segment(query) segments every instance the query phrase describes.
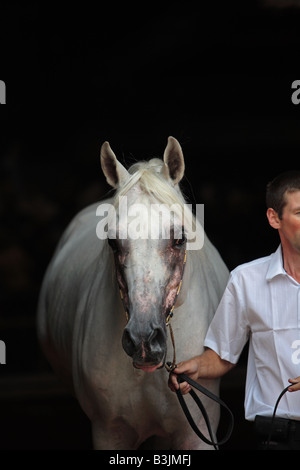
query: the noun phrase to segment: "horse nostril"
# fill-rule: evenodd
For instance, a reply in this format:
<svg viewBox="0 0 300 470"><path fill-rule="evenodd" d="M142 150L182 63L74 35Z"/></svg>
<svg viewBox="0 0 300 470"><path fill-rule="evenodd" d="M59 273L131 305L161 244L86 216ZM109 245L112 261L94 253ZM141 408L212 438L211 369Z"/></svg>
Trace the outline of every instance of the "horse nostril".
<svg viewBox="0 0 300 470"><path fill-rule="evenodd" d="M165 334L163 328L159 327L155 328L150 331L143 333L139 331L135 331L133 326L128 325L124 330L122 338L122 345L126 353L131 357L138 353L141 357L148 356L152 356L156 354L160 354L164 350L166 341Z"/></svg>
<svg viewBox="0 0 300 470"><path fill-rule="evenodd" d="M163 330L160 326L152 331L149 337L149 344L150 348L153 348L162 347L165 341L165 335Z"/></svg>
<svg viewBox="0 0 300 470"><path fill-rule="evenodd" d="M134 343L128 330L129 329L125 329L122 338L122 345L126 353L131 357L132 357L136 349L135 343Z"/></svg>

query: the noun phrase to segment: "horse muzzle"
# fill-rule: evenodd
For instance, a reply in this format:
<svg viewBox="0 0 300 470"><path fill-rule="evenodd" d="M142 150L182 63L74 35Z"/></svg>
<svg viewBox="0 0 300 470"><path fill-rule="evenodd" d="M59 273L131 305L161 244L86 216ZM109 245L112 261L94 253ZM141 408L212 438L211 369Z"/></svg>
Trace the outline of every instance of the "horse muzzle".
<svg viewBox="0 0 300 470"><path fill-rule="evenodd" d="M146 372L152 372L158 368L162 367L165 361L166 353L166 331L162 326L152 327L143 332L130 320L123 332L122 342L123 348L128 355L133 359L133 364L135 368L140 369Z"/></svg>

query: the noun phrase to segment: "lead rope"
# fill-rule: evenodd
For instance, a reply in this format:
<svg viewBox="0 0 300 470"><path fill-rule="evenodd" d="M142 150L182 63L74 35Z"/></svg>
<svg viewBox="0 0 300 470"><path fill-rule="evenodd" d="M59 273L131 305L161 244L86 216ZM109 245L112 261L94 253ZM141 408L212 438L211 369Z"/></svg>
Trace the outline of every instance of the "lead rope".
<svg viewBox="0 0 300 470"><path fill-rule="evenodd" d="M288 390L292 385L293 384L289 384L286 388L284 388L278 397L273 411L270 427L270 429L266 444L266 449L269 449L271 439L273 432L274 422L277 409L278 406L280 401L283 396Z"/></svg>
<svg viewBox="0 0 300 470"><path fill-rule="evenodd" d="M234 418L232 413L228 406L220 398L198 383L194 381L184 373L177 374L177 379L179 384L185 381L189 383L193 387L220 405L224 407L229 414L230 420L227 431L224 438L219 441L216 440L213 432L207 412L201 400L192 388L189 393L194 400L202 414L210 437L210 440L202 433L196 424L187 406L180 389L176 390L176 394L182 409L189 423L193 430L200 439L207 444L213 446L215 450L219 450L219 446L227 442L231 436L234 425ZM173 361L165 364L166 369L170 374L177 367L176 362L175 340L173 330L169 321L168 325L170 329L170 333L173 347Z"/></svg>
<svg viewBox="0 0 300 470"><path fill-rule="evenodd" d="M176 365L176 355L175 344L175 340L173 330L170 321L169 321L167 325L168 327L169 325L170 335L171 339L173 348L173 359L172 363L170 362L165 363L165 367L166 369L169 373L173 371L177 366Z"/></svg>
<svg viewBox="0 0 300 470"><path fill-rule="evenodd" d="M232 433L234 424L234 418L232 412L222 400L207 389L191 379L187 375L183 374L177 374L178 383L186 381L193 387L225 408L228 412L230 416L230 423L225 437L220 441L216 441L210 422L208 415L203 404L197 394L191 388L190 394L196 403L202 414L210 437L210 440L204 436L194 421L189 411L180 389L176 390L176 393L180 404L190 425L199 438L207 444L212 446L217 450L219 449L219 445L223 444L228 441ZM173 349L173 358L172 363L168 361L165 365L166 370L170 373L176 368L176 353L174 333L171 324L171 320L175 306L175 304L181 289L187 254L185 250L181 279L178 287L173 305L166 319L166 324L169 328Z"/></svg>
<svg viewBox="0 0 300 470"><path fill-rule="evenodd" d="M207 439L197 426L187 406L180 389L176 390L176 394L182 409L190 425L199 438L207 444L213 446L215 450L219 450L219 446L227 442L231 436L234 425L234 418L232 413L228 406L217 396L201 385L193 380L185 374L182 373L177 375L177 379L179 384L184 381L186 381L193 387L226 409L230 416L230 420L228 428L224 438L220 441L216 441L210 422L208 415L204 406L198 395L197 395L192 388L189 393L194 400L201 412L205 422L210 438L211 439ZM173 347L173 362L167 362L165 365L166 370L170 373L176 368L176 357L174 333L169 319L168 325L170 329L171 340Z"/></svg>

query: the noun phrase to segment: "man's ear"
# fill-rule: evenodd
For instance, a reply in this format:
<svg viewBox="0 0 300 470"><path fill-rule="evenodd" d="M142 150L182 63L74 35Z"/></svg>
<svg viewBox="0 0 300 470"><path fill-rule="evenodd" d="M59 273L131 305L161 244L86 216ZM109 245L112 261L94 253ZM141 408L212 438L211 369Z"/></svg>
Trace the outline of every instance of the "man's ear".
<svg viewBox="0 0 300 470"><path fill-rule="evenodd" d="M279 217L277 212L273 209L272 208L268 208L266 213L270 226L274 228L275 229L279 229L281 226L281 221Z"/></svg>

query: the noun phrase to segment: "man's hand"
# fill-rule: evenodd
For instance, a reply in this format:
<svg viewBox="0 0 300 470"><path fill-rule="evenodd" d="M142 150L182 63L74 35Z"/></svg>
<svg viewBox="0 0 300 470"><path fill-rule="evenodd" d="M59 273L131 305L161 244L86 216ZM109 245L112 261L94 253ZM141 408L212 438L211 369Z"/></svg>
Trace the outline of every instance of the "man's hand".
<svg viewBox="0 0 300 470"><path fill-rule="evenodd" d="M288 388L288 390L291 392L297 391L300 390L300 376L298 377L293 379L289 379L288 381L293 384L295 384Z"/></svg>
<svg viewBox="0 0 300 470"><path fill-rule="evenodd" d="M170 375L168 384L170 389L173 391L179 390L179 386L176 374L184 373L189 376L192 380L196 381L198 378L211 380L222 376L234 367L234 364L220 358L218 354L211 349L207 348L202 354L191 359L180 363L178 365ZM191 386L186 382L181 382L180 387L182 394L186 394L190 392Z"/></svg>
<svg viewBox="0 0 300 470"><path fill-rule="evenodd" d="M172 373L170 373L168 384L170 389L174 392L179 389L179 385L177 379L177 374L184 373L192 379L196 381L198 377L198 366L197 357L192 359L179 363ZM190 392L191 386L186 382L182 382L180 385L180 389L182 394L186 394Z"/></svg>

